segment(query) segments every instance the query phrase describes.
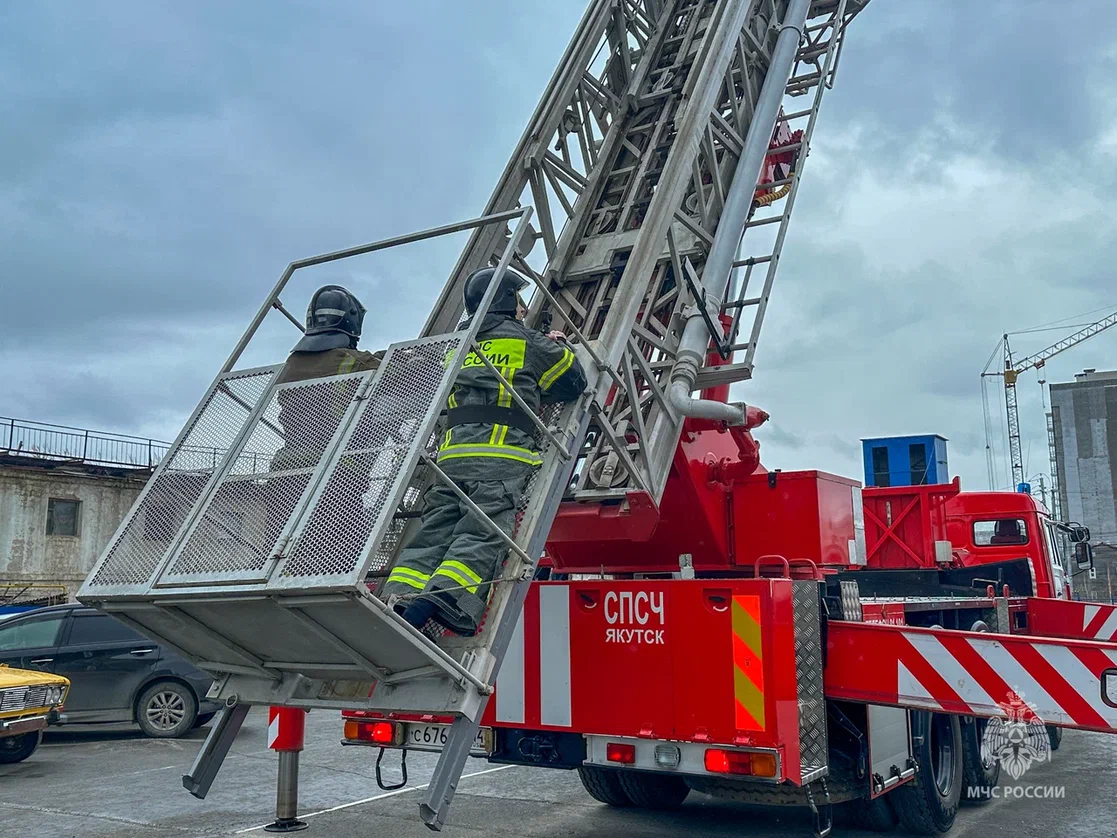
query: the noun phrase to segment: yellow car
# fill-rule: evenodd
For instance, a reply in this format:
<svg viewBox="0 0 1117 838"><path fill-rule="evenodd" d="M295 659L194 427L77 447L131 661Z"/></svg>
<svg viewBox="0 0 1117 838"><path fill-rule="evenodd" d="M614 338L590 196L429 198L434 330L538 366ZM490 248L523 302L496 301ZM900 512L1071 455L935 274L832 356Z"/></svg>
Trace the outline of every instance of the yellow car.
<svg viewBox="0 0 1117 838"><path fill-rule="evenodd" d="M29 757L37 748L41 740L43 730L52 716L61 709L70 685L68 678L42 672L10 668L6 665L0 665L0 764L19 762Z"/></svg>

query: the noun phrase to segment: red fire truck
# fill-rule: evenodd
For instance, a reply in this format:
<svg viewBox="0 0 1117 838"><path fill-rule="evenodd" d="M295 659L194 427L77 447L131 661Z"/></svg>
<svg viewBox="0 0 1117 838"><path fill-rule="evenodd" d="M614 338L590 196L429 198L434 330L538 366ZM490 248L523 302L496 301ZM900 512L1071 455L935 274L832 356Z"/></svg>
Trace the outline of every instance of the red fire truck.
<svg viewBox="0 0 1117 838"><path fill-rule="evenodd" d="M1010 493L961 493L958 484L861 490L859 482L819 472L775 472L760 468L751 431L693 422L686 425L661 504L653 515L636 496L616 506L562 505L548 538L549 578L533 584L476 743L475 755L493 762L578 770L588 793L611 806L677 807L692 789L747 802L811 806L849 801L862 825L884 829L902 822L908 830L928 834L949 830L960 799L989 800L1001 767L983 745L989 721L1020 703L1026 719L1110 731L1117 726L1112 694L1079 692L1086 679L1116 680L1117 648L1040 637L1115 639L1117 607L1052 601L1064 592L1060 545L1081 534L1055 525L1032 497ZM345 743L418 750L439 750L447 718L351 712L345 714ZM1089 564L1089 543L1080 541L1079 560ZM815 793L810 789L825 765L827 777ZM1057 748L1059 727L1043 732Z"/></svg>

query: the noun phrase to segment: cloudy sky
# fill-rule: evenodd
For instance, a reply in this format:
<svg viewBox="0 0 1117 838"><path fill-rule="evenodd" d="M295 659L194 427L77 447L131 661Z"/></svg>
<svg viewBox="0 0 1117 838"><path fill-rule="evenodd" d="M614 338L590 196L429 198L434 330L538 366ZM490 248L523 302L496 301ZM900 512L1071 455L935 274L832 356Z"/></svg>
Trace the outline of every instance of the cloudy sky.
<svg viewBox="0 0 1117 838"><path fill-rule="evenodd" d="M152 0L57 1L0 6L0 415L166 438L173 436L274 280L290 259L475 215L481 209L582 12L584 0L414 0L410 2L156 2ZM986 0L875 0L851 28L836 87L825 102L757 360L756 378L739 395L768 409L775 419L760 435L768 467L819 468L860 477L859 437L927 431L951 438L951 467L971 489L987 485L979 374L1001 334L1058 321L1081 324L1117 307L1117 26L1107 0ZM460 238L420 252L312 272L286 299L300 313L304 294L324 280L349 283L368 305L367 347L415 336L440 288ZM1040 388L1034 373L1019 384L1029 474L1048 471ZM1084 367L1117 368L1117 328L1048 365L1049 380L1068 380ZM1031 353L1061 335L1051 330L1014 337L1014 349ZM265 345L281 355L294 333L271 332Z"/></svg>

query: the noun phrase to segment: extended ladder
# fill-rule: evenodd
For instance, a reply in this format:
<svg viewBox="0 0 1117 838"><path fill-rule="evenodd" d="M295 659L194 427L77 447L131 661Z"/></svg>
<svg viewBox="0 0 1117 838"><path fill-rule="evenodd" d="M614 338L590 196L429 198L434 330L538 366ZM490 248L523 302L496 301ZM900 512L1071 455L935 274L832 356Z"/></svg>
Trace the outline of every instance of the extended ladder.
<svg viewBox="0 0 1117 838"><path fill-rule="evenodd" d="M218 678L211 694L232 708L212 732L186 784L204 796L248 706L258 704L430 713L455 717L452 732L420 809L428 826L441 827L555 513L564 496L593 503L640 491L659 500L684 417L666 396L687 322L699 318L713 327L719 312L734 318L729 336L715 327L708 337L730 351L745 350L745 362L699 371L698 387L747 379L802 166L766 189L790 188L764 212L750 213L759 174L780 127L804 118L797 159L804 160L823 90L831 83L846 24L867 0L593 0L482 218L294 262L285 271L83 586L78 596L186 655ZM495 581L484 626L476 638L433 640L407 625L370 591L366 579L385 576L412 521L423 487L444 476L431 458L438 420L460 367L447 361L475 347L478 325L458 331L462 282L473 269L494 262L500 272L514 265L536 283L529 323L537 326L554 316L572 338L592 381L590 393L537 421L543 461L523 502L506 563ZM296 270L464 230L474 231L419 339L392 345L378 371L275 385L278 366L236 370L236 363L269 312L284 310L279 296ZM739 259L707 269L709 253L737 247L755 228L779 230L765 257ZM813 104L799 114L784 106L785 97L815 90ZM745 296L753 267L764 265L764 284L755 301ZM746 311L752 318L747 344L735 344ZM479 309L487 310L496 282Z"/></svg>

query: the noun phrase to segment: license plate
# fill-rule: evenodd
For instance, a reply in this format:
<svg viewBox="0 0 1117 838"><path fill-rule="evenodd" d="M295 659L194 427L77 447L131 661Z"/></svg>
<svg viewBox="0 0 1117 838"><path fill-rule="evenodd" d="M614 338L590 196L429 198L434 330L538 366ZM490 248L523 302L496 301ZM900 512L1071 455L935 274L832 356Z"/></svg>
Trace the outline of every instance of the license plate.
<svg viewBox="0 0 1117 838"><path fill-rule="evenodd" d="M408 724L406 738L406 747L415 750L442 750L447 743L450 729L449 725L427 724ZM471 753L489 755L492 750L492 729L483 728L478 731L471 749Z"/></svg>

